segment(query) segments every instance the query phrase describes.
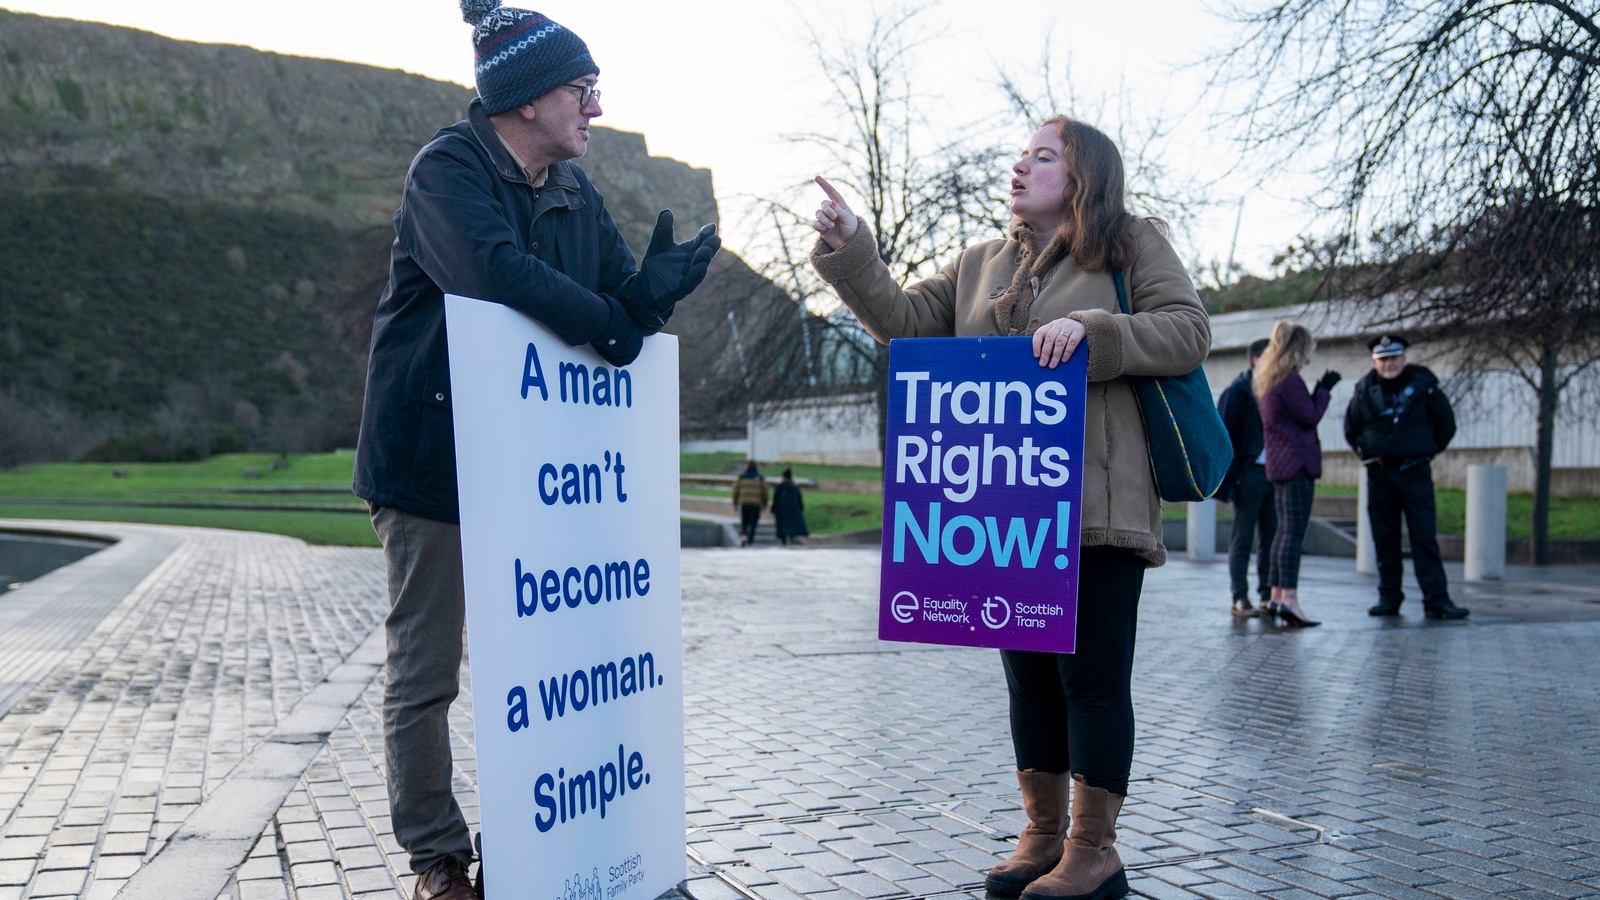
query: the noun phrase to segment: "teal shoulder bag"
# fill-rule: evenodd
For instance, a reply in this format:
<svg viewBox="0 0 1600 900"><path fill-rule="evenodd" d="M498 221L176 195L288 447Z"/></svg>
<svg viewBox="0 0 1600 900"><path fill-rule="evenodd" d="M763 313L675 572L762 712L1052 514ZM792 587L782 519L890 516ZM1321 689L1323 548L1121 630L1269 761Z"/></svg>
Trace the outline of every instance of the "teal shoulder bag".
<svg viewBox="0 0 1600 900"><path fill-rule="evenodd" d="M1149 460L1160 499L1173 502L1198 502L1209 498L1217 491L1231 463L1233 452L1231 441L1218 412L1202 365L1180 376L1127 376L1133 388L1147 437ZM1133 315L1121 269L1112 272L1121 311Z"/></svg>

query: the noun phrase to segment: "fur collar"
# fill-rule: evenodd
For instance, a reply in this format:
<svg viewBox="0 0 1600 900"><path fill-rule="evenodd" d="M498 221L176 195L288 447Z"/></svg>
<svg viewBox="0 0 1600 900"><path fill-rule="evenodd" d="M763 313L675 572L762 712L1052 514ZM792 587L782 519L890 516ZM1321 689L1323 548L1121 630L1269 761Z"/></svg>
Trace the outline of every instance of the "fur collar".
<svg viewBox="0 0 1600 900"><path fill-rule="evenodd" d="M1031 334L1038 326L1029 316L1031 306L1044 284L1045 276L1068 254L1067 245L1058 231L1041 252L1038 246L1038 238L1032 228L1019 219L1013 219L1008 235L1017 245L1018 263L1012 282L995 301L995 317L1002 335L1010 336Z"/></svg>

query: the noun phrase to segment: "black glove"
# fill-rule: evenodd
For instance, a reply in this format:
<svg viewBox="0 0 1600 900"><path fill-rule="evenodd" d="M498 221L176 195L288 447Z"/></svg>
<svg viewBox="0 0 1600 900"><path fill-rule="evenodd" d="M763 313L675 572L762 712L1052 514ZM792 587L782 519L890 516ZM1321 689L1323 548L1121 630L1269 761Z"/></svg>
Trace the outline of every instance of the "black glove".
<svg viewBox="0 0 1600 900"><path fill-rule="evenodd" d="M1331 390L1338 382L1342 380L1342 376L1339 372L1330 369L1325 372L1318 381L1316 387Z"/></svg>
<svg viewBox="0 0 1600 900"><path fill-rule="evenodd" d="M664 209L659 215L653 234L637 275L631 281L624 300L628 313L647 334L659 331L671 316L674 305L694 290L704 279L710 263L721 243L714 224L707 224L689 241L673 243L673 213Z"/></svg>
<svg viewBox="0 0 1600 900"><path fill-rule="evenodd" d="M636 359L642 348L643 333L628 313L621 302L615 298L601 294L611 309L611 319L606 331L590 345L611 365L619 367L625 366Z"/></svg>

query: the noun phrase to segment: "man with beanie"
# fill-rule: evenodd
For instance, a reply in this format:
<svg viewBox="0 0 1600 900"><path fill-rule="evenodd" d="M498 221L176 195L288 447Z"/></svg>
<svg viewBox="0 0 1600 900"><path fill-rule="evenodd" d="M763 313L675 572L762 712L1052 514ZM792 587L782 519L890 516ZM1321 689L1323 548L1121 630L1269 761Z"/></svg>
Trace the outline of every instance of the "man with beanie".
<svg viewBox="0 0 1600 900"><path fill-rule="evenodd" d="M482 892L467 878L475 844L453 794L448 709L457 695L465 615L444 294L451 293L506 305L550 328L570 345L589 344L612 366L626 366L639 354L643 338L662 329L676 304L699 284L720 244L712 224L682 244L673 241L671 212L662 211L643 261L636 262L587 175L572 161L585 153L591 119L601 115L598 68L581 38L537 12L500 6L499 0L460 0L464 18L473 27L478 95L465 120L438 132L417 154L408 173L395 224L388 282L376 309L353 490L368 501L386 559L391 611L388 617L384 731L392 828L417 874L414 900L469 900Z"/></svg>
<svg viewBox="0 0 1600 900"><path fill-rule="evenodd" d="M1273 488L1265 475L1265 449L1261 416L1250 384L1260 357L1270 342L1263 338L1250 344L1248 366L1222 393L1218 401L1218 410L1232 442L1234 457L1216 495L1220 501L1232 503L1234 513L1229 545L1229 564L1233 617L1256 618L1260 613L1249 599L1248 571L1252 546L1259 531L1259 549L1257 561L1258 592L1263 606L1270 597L1270 551L1276 530L1276 518Z"/></svg>
<svg viewBox="0 0 1600 900"><path fill-rule="evenodd" d="M1447 446L1457 430L1454 414L1434 374L1423 366L1406 364L1405 354L1409 341L1403 336L1389 334L1368 341L1374 368L1356 385L1345 415L1344 436L1366 466L1368 496L1367 511L1376 554L1379 577L1379 601L1367 611L1373 616L1398 616L1403 599L1401 529L1402 514L1408 531L1415 574L1422 592L1425 615L1430 618L1462 619L1471 612L1452 603L1436 537L1436 509L1430 460Z"/></svg>

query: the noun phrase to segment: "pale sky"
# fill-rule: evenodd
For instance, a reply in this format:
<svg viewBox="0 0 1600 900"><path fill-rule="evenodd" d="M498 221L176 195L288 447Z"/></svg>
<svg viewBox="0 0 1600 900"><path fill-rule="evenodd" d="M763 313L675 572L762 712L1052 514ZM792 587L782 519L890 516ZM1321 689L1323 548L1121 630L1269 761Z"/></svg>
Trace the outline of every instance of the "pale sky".
<svg viewBox="0 0 1600 900"><path fill-rule="evenodd" d="M838 122L826 114L826 89L806 40L808 20L824 32L861 36L871 8L860 0L680 0L524 1L582 36L600 67L604 114L597 124L645 134L651 153L712 169L729 247L743 246L736 225L751 207L751 196L773 196L817 173L817 159L783 140L784 134L832 128ZM1199 100L1207 68L1190 65L1230 36L1229 26L1205 11L1199 0L1128 0L1115 4L1066 0L1028 5L987 0L934 0L921 20L933 37L922 52L917 81L928 98L925 114L933 126L959 129L992 117L1005 106L995 86L999 64L1018 74L1035 71L1047 34L1060 69L1070 60L1073 85L1089 99L1124 91L1135 114L1165 113L1179 122L1160 156L1191 185L1209 185L1237 155ZM454 0L273 0L269 3L224 3L195 0L0 0L4 8L136 27L183 40L242 44L286 54L328 58L399 69L467 85L473 84L470 33ZM1235 177L1206 188L1216 206L1178 246L1185 259L1227 259L1241 196L1245 204L1236 257L1250 272L1265 274L1270 257L1309 225L1311 217L1296 201L1292 178L1283 175L1260 187ZM1064 109L1114 132L1116 110ZM1029 134L1000 135L1021 150Z"/></svg>

